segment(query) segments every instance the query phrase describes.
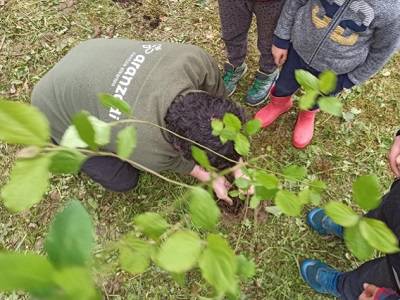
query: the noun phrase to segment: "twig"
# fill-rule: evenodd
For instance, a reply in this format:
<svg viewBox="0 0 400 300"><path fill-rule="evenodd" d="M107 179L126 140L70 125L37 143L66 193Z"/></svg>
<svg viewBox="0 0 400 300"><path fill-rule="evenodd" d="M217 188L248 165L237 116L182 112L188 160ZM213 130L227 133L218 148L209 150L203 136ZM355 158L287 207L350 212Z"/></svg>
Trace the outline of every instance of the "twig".
<svg viewBox="0 0 400 300"><path fill-rule="evenodd" d="M194 186L188 185L166 177L146 167L141 164L131 160L127 159L123 159L123 160L135 167L141 169L162 179L170 183L178 185L187 188L194 188ZM84 149L78 149L80 152L93 155L106 156L116 157L117 158L122 160L120 156L111 152L104 152L100 151L98 152L90 150ZM50 151L57 151L61 148L64 149L68 149L68 147L59 146L51 145L47 145L51 147L48 147L43 150Z"/></svg>

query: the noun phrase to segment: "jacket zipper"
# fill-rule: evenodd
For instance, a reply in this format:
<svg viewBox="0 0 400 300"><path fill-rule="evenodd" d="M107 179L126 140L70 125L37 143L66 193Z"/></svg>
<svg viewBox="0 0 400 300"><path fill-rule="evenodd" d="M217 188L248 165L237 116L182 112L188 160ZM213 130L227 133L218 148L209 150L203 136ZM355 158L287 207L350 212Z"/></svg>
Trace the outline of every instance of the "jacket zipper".
<svg viewBox="0 0 400 300"><path fill-rule="evenodd" d="M347 7L352 0L347 0L343 5L340 12L337 17L335 21L332 23L328 29L327 33L325 35L321 40L315 50L310 59L309 65L311 65L315 57L319 51L322 45L330 34L331 34L332 29L336 27L345 11L346 11Z"/></svg>

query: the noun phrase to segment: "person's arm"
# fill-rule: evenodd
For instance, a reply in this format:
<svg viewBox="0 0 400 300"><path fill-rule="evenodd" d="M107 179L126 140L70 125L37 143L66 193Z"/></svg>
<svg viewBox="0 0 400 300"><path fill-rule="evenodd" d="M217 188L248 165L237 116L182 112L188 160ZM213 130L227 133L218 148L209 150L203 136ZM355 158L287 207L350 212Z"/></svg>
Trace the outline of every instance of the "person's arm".
<svg viewBox="0 0 400 300"><path fill-rule="evenodd" d="M273 36L272 54L274 58L274 61L277 66L283 65L287 59L288 51L290 44L292 28L295 21L296 16L299 9L306 4L308 0L286 0L285 4L283 8Z"/></svg>
<svg viewBox="0 0 400 300"><path fill-rule="evenodd" d="M370 78L382 68L399 47L400 39L400 16L397 17L388 22L387 22L375 30L372 43L370 47L368 56L363 64L359 66L354 70L348 73L348 79L356 85L360 84Z"/></svg>
<svg viewBox="0 0 400 300"><path fill-rule="evenodd" d="M279 19L274 33L273 42L274 46L281 49L289 49L290 44L292 29L298 10L310 0L286 0Z"/></svg>
<svg viewBox="0 0 400 300"><path fill-rule="evenodd" d="M229 197L228 192L230 188L231 184L228 182L224 176L220 176L213 180L212 186L215 193L218 198L226 202L232 206L233 202L231 198ZM190 173L190 175L194 177L200 181L201 182L207 182L211 180L211 176L210 173L205 170L201 167L197 165L195 165L193 169Z"/></svg>

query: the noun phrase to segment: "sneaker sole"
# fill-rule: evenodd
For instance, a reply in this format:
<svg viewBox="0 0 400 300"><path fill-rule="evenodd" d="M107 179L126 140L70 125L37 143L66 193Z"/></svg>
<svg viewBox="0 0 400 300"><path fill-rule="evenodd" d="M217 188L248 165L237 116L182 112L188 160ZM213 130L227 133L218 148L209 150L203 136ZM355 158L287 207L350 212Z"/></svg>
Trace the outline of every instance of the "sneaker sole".
<svg viewBox="0 0 400 300"><path fill-rule="evenodd" d="M232 96L235 92L237 88L237 85L243 77L244 77L248 70L248 67L246 63L245 68L235 87L228 95L228 97Z"/></svg>

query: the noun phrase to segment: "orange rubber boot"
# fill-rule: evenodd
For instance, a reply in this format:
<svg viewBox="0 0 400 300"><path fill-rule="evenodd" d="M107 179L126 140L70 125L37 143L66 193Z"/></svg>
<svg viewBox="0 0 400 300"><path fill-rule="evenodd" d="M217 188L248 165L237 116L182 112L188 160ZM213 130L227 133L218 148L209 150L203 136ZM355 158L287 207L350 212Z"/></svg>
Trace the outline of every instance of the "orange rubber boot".
<svg viewBox="0 0 400 300"><path fill-rule="evenodd" d="M310 144L312 140L314 129L315 118L316 114L319 110L305 111L303 110L299 112L295 127L293 134L293 144L296 148L300 149L304 148Z"/></svg>
<svg viewBox="0 0 400 300"><path fill-rule="evenodd" d="M281 115L291 109L293 105L293 101L291 96L284 97L280 97L274 96L274 87L271 93L270 102L264 107L256 113L255 118L261 121L263 129L264 128L270 125Z"/></svg>

